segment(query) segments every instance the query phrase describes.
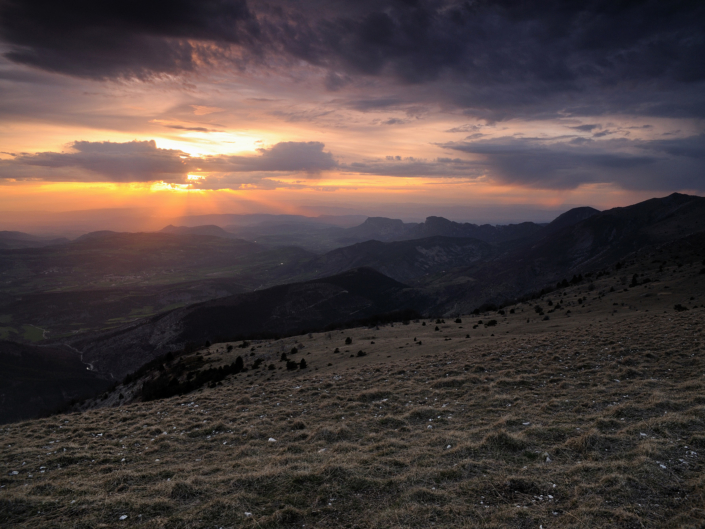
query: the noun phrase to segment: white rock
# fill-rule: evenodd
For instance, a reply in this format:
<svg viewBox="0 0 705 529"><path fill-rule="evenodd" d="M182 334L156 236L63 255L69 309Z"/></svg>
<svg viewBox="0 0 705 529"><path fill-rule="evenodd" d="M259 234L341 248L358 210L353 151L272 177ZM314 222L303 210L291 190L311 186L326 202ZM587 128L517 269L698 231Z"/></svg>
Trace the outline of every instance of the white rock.
<svg viewBox="0 0 705 529"><path fill-rule="evenodd" d="M276 442L276 439L270 437L268 440L268 442Z"/></svg>
<svg viewBox="0 0 705 529"><path fill-rule="evenodd" d="M122 521L128 518L128 515L123 515L119 517L120 518L118 519Z"/></svg>
<svg viewBox="0 0 705 529"><path fill-rule="evenodd" d="M252 515L252 513L250 512L246 512L243 514L247 517L251 517Z"/></svg>

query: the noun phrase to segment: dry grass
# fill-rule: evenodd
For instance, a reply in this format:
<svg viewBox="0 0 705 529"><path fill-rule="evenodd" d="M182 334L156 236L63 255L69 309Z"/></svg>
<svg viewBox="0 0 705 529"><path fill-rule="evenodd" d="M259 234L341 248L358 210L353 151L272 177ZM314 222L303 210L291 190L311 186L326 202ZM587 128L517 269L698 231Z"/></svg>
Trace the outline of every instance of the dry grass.
<svg viewBox="0 0 705 529"><path fill-rule="evenodd" d="M614 278L599 283L584 307L567 303L588 293L584 286L568 290L562 301L573 313L553 312L549 321L540 321L530 305L519 306L495 327L470 329L482 317L462 317L464 324L426 325L415 323L258 343L254 353L279 367L278 356L296 344L311 367L297 372L257 370L231 377L217 387L166 400L96 410L9 425L1 430L0 524L4 527L346 527L701 527L705 522L704 483L701 451L705 449L705 361L703 289L689 270L678 270L659 283L595 297L614 283ZM215 344L209 353L214 365L233 361L223 344ZM672 304L686 301L701 307L676 314ZM361 348L368 356L349 358Z"/></svg>

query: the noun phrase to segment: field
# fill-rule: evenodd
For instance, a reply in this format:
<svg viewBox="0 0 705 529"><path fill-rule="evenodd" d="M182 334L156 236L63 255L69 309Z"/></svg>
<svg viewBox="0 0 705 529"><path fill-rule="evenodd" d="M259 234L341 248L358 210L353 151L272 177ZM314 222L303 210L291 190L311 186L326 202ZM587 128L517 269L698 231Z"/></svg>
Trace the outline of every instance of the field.
<svg viewBox="0 0 705 529"><path fill-rule="evenodd" d="M231 363L240 354L249 370L189 394L158 401L141 402L8 425L1 429L0 526L7 527L388 527L702 527L705 522L705 482L702 459L705 448L705 279L699 262L660 270L626 267L623 277L650 277L652 281L630 287L614 277L556 291L537 300L505 308L505 312L415 322L308 335L246 344L216 344L177 361L209 368ZM119 387L101 403L128 401L139 387ZM280 354L308 363L305 369L286 370Z"/></svg>

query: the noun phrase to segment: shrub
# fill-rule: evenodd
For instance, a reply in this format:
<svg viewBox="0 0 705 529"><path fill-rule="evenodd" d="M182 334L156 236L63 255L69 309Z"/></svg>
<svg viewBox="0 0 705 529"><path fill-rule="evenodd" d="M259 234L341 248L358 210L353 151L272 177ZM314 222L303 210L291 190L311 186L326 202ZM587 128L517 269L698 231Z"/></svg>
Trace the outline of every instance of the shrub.
<svg viewBox="0 0 705 529"><path fill-rule="evenodd" d="M291 370L289 371L295 370L299 367L298 363L292 360L287 360L286 366L287 370Z"/></svg>
<svg viewBox="0 0 705 529"><path fill-rule="evenodd" d="M456 318L455 321L456 324L458 324L462 323L462 320L460 318Z"/></svg>
<svg viewBox="0 0 705 529"><path fill-rule="evenodd" d="M285 352L282 352L280 359L280 362L283 362L288 360L287 355Z"/></svg>
<svg viewBox="0 0 705 529"><path fill-rule="evenodd" d="M357 357L362 357L366 356L367 353L363 352L365 351L359 350L357 354Z"/></svg>
<svg viewBox="0 0 705 529"><path fill-rule="evenodd" d="M352 344L352 338L350 337L346 337L345 341L345 345L349 345Z"/></svg>
<svg viewBox="0 0 705 529"><path fill-rule="evenodd" d="M680 304L676 304L674 307L674 310L678 312L688 311L688 308Z"/></svg>
<svg viewBox="0 0 705 529"><path fill-rule="evenodd" d="M439 331L440 330L438 326L436 326L434 330L435 331Z"/></svg>
<svg viewBox="0 0 705 529"><path fill-rule="evenodd" d="M489 320L486 324L486 327L490 327L498 325L497 324L497 320L491 319L493 320Z"/></svg>
<svg viewBox="0 0 705 529"><path fill-rule="evenodd" d="M302 358L299 364L299 368L302 369L303 369L307 368L307 364L305 359Z"/></svg>
<svg viewBox="0 0 705 529"><path fill-rule="evenodd" d="M291 351L290 352L291 355L294 355L298 353L298 349L296 347L292 347Z"/></svg>
<svg viewBox="0 0 705 529"><path fill-rule="evenodd" d="M238 373L242 371L244 368L244 361L241 356L238 356L235 361L233 365L234 371L234 373Z"/></svg>
<svg viewBox="0 0 705 529"><path fill-rule="evenodd" d="M274 364L270 364L267 369L271 371L276 369L275 365Z"/></svg>

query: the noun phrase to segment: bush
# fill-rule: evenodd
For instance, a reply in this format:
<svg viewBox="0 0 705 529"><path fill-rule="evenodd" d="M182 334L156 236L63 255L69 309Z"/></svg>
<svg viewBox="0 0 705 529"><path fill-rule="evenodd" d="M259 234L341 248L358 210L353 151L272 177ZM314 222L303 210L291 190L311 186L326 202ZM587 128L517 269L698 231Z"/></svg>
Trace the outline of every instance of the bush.
<svg viewBox="0 0 705 529"><path fill-rule="evenodd" d="M299 368L302 369L303 369L307 368L307 364L305 359L302 358L299 364Z"/></svg>
<svg viewBox="0 0 705 529"><path fill-rule="evenodd" d="M296 370L299 366L300 365L296 362L292 360L287 360L286 366L287 370L294 371L292 370Z"/></svg>
<svg viewBox="0 0 705 529"><path fill-rule="evenodd" d="M434 330L435 331L439 331L440 330L438 326L436 326Z"/></svg>
<svg viewBox="0 0 705 529"><path fill-rule="evenodd" d="M288 360L287 355L285 352L282 352L280 359L280 362L283 362Z"/></svg>
<svg viewBox="0 0 705 529"><path fill-rule="evenodd" d="M346 337L345 341L345 345L349 345L352 344L352 338L350 337Z"/></svg>
<svg viewBox="0 0 705 529"><path fill-rule="evenodd" d="M678 312L688 311L688 308L680 304L676 304L674 307L674 310Z"/></svg>
<svg viewBox="0 0 705 529"><path fill-rule="evenodd" d="M462 320L460 318L456 318L455 321L456 324L458 324L462 323Z"/></svg>
<svg viewBox="0 0 705 529"><path fill-rule="evenodd" d="M290 352L291 355L294 355L298 353L298 349L296 347L292 347L291 351Z"/></svg>
<svg viewBox="0 0 705 529"><path fill-rule="evenodd" d="M362 357L366 356L367 353L363 352L365 351L359 350L357 354L357 357Z"/></svg>
<svg viewBox="0 0 705 529"><path fill-rule="evenodd" d="M486 327L490 327L498 325L497 324L497 320L491 319L493 320L489 320L485 325Z"/></svg>

